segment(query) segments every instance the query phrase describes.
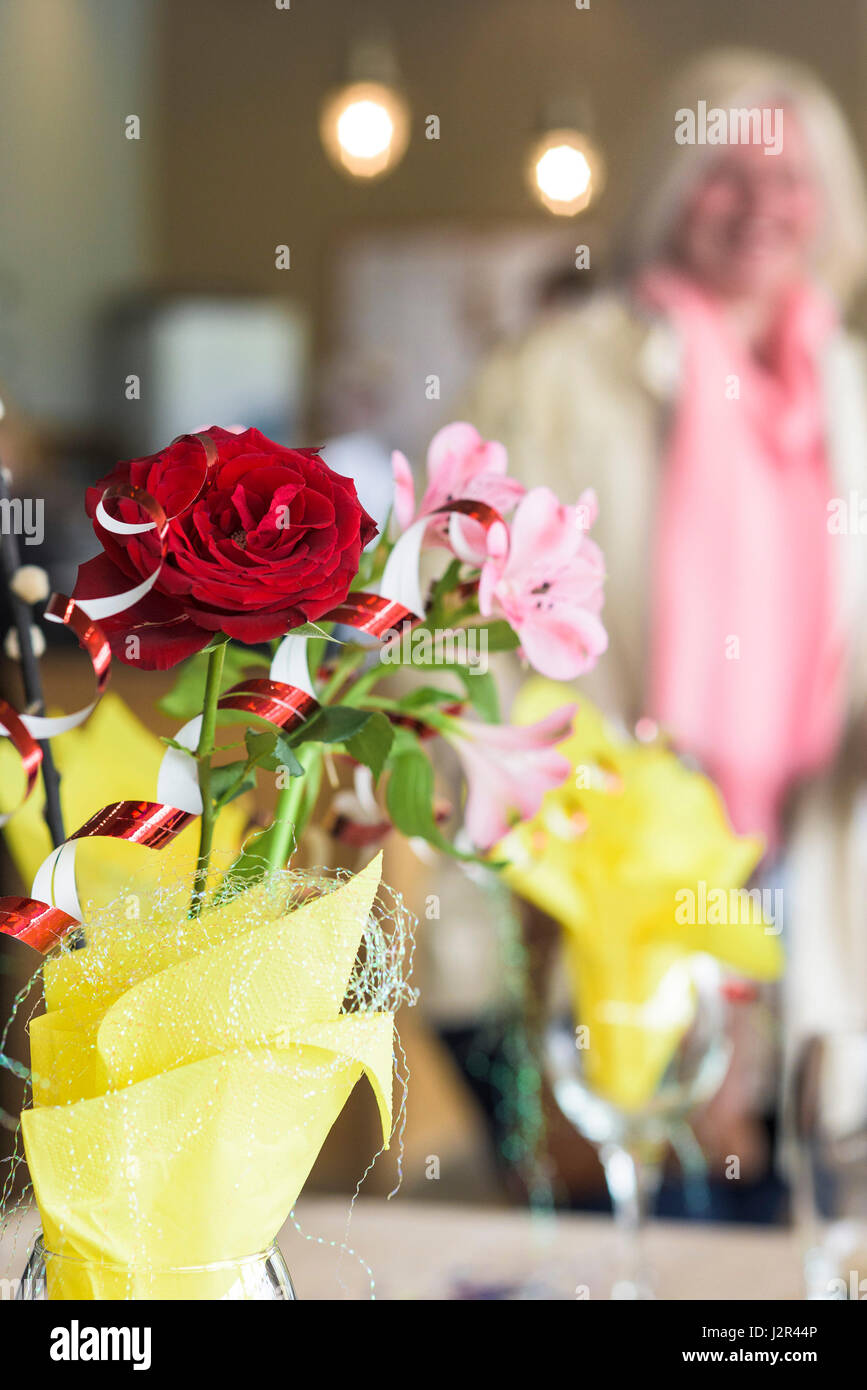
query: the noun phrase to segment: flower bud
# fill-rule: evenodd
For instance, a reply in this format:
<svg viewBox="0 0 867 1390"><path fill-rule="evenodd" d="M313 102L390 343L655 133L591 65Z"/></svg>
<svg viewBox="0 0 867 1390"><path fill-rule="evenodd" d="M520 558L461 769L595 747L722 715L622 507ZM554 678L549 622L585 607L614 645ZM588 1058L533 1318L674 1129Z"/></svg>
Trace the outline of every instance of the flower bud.
<svg viewBox="0 0 867 1390"><path fill-rule="evenodd" d="M4 642L4 650L7 657L15 661L20 661L21 653L18 633L16 628L10 628L6 635ZM31 626L30 632L32 649L35 657L40 658L44 655L46 648L45 638L41 629L35 626Z"/></svg>
<svg viewBox="0 0 867 1390"><path fill-rule="evenodd" d="M11 580L10 587L13 593L24 602L31 605L46 601L50 592L50 584L47 572L41 567L37 565L25 565L18 568Z"/></svg>

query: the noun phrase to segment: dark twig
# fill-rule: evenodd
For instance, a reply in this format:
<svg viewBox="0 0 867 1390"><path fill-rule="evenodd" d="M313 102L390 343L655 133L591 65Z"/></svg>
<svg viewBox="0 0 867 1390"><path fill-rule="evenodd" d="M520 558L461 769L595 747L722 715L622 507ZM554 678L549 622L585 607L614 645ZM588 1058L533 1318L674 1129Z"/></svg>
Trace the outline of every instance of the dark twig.
<svg viewBox="0 0 867 1390"><path fill-rule="evenodd" d="M12 590L11 582L20 566L20 556L16 535L10 530L8 534L0 534L0 565L4 584L18 637L22 674L28 713L44 717L45 709L40 667L34 652L31 637L31 607ZM63 843L65 838L60 799L60 779L48 740L41 740L42 756L41 770L45 792L44 816L55 848ZM10 474L0 463L0 499L10 500Z"/></svg>

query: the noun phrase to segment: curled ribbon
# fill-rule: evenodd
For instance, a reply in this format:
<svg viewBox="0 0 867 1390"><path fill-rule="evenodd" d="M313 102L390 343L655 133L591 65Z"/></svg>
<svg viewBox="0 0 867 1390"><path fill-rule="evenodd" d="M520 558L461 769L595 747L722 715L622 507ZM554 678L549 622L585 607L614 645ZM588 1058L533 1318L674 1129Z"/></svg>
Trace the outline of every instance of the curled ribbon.
<svg viewBox="0 0 867 1390"><path fill-rule="evenodd" d="M83 838L105 836L129 840L159 850L203 812L195 756L202 720L198 715L179 730L161 762L155 801L124 801L106 805L45 859L34 879L31 898L0 898L0 930L45 953L83 918L75 880L75 843ZM90 655L97 681L97 699L77 714L52 721L19 715L0 701L0 733L7 733L20 755L28 778L27 795L33 790L42 754L34 739L50 737L84 722L108 683L111 648L95 620L125 611L154 587L166 558L168 524L196 500L218 455L208 433L180 437L196 439L204 446L202 473L192 496L171 517L146 491L121 485L106 490L96 509L99 524L115 534L130 535L156 530L160 543L159 561L148 578L126 592L78 603L57 594L50 600L45 616L70 626ZM470 544L455 525L461 515L481 525L486 533L503 521L496 511L483 503L459 499L414 522L396 543L386 564L378 592L355 592L318 621L344 624L375 638L420 620L425 607L420 590L419 559L425 532L439 517L448 516L450 536L462 554ZM248 679L232 687L218 700L218 709L245 712L283 730L293 730L319 709L309 674L306 637L291 633L284 638L272 660L268 679ZM145 523L130 523L113 518L103 504L115 499L132 501L151 518Z"/></svg>
<svg viewBox="0 0 867 1390"><path fill-rule="evenodd" d="M88 705L69 715L53 717L19 714L6 700L0 700L0 736L8 736L20 757L27 781L23 802L32 792L42 760L42 751L37 742L49 739L83 723L94 709L108 682L110 666L110 647L102 632L90 619L79 604L63 595L53 594L45 610L46 619L69 627L75 634L80 644L90 657L96 682L96 697ZM0 825L10 818L11 812L0 818Z"/></svg>
<svg viewBox="0 0 867 1390"><path fill-rule="evenodd" d="M0 702L0 735L8 735L22 761L27 779L24 800L32 793L43 756L36 740L44 741L80 725L89 717L105 690L110 674L111 650L97 620L129 609L155 586L166 557L168 522L188 508L200 493L218 453L209 434L192 436L203 446L203 461L193 492L170 517L150 494L137 488L120 485L107 488L97 505L96 517L103 529L128 536L156 530L160 543L159 559L151 575L133 588L122 593L78 602L59 594L52 595L45 609L45 618L70 627L90 657L97 685L95 700L70 716L51 717L20 715L5 702ZM70 927L81 921L74 871L75 840L89 836L104 835L133 840L160 849L198 814L155 802L120 802L102 809L45 859L34 879L31 898L0 898L0 931L24 941L39 951L49 950ZM147 522L130 523L114 519L105 506L112 500L130 500L150 518Z"/></svg>

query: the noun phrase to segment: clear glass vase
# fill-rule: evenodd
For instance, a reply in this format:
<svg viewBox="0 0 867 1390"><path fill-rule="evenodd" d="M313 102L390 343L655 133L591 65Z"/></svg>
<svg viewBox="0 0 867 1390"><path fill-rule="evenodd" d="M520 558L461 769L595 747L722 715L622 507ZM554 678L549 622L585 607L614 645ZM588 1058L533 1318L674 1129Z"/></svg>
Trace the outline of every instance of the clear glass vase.
<svg viewBox="0 0 867 1390"><path fill-rule="evenodd" d="M838 1030L810 1035L802 1043L792 1071L787 1130L796 1144L792 1169L795 1223L802 1243L807 1299L860 1301L867 1298L867 1029L841 1026Z"/></svg>
<svg viewBox="0 0 867 1390"><path fill-rule="evenodd" d="M31 1254L16 1294L16 1299L26 1301L93 1299L104 1300L234 1300L279 1301L294 1300L296 1296L287 1267L276 1244L264 1252L234 1260L163 1269L119 1266L61 1255L47 1249L41 1234L36 1237Z"/></svg>
<svg viewBox="0 0 867 1390"><path fill-rule="evenodd" d="M597 1147L616 1222L621 1234L620 1268L611 1290L612 1299L645 1299L655 1297L654 1277L645 1255L643 1235L655 1204L664 1159L669 1148L674 1149L687 1185L704 1187L707 1166L689 1121L694 1111L713 1097L727 1074L731 1050L725 1027L726 1013L719 968L709 956L696 956L674 967L652 1007L642 1011L642 1021L632 1021L620 1001L605 1001L601 1011L617 1021L606 1026L624 1030L620 1037L638 1069L647 1065L652 1080L637 1103L625 1105L600 1085L598 1060L593 1053L593 1031L600 1020L557 1020L547 1030L545 1044L547 1068L559 1108L581 1135ZM656 1074L649 1060L660 1046L662 1061ZM622 1054L619 1081L624 1080Z"/></svg>

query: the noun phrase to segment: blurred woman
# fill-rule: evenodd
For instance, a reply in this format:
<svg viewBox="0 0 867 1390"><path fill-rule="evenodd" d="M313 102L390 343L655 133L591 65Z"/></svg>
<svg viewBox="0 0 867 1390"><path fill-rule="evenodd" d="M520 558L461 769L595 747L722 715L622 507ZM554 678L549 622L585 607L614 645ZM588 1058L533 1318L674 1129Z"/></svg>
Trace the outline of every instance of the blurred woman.
<svg viewBox="0 0 867 1390"><path fill-rule="evenodd" d="M608 568L604 617L611 648L582 686L606 709L632 725L641 714L654 716L718 782L736 830L764 834L770 865L784 857L789 1035L845 1022L863 1025L867 1008L867 920L862 889L867 827L857 834L867 676L867 359L862 345L842 328L841 315L867 268L867 199L851 139L835 102L808 72L760 55L726 52L703 59L681 75L662 107L621 247L622 284L575 311L561 314L488 362L467 408L467 419L509 448L511 471L529 485L548 484L564 499L591 483L599 495L598 539ZM776 153L761 144L678 144L678 114L701 103L728 113L768 109L783 135Z"/></svg>

